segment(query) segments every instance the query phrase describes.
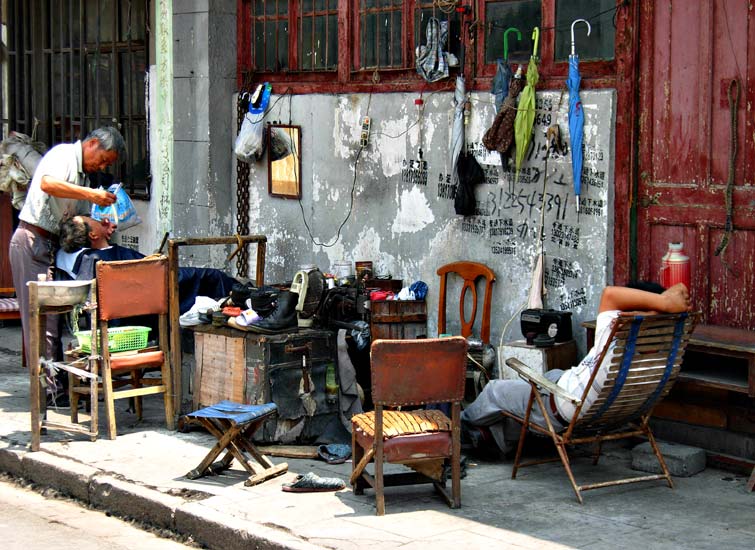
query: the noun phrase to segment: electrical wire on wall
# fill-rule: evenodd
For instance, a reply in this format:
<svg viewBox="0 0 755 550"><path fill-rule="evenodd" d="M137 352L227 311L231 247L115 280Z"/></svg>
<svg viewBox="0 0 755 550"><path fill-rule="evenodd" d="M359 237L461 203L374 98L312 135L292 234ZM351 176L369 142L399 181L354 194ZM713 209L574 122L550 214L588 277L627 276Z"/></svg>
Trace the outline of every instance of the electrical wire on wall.
<svg viewBox="0 0 755 550"><path fill-rule="evenodd" d="M302 216L302 220L304 224L310 239L313 244L327 248L335 246L340 239L341 231L352 213L354 201L354 196L358 172L358 164L365 146L360 144L354 160L354 172L350 194L350 201L349 208L345 217L339 226L336 235L332 241L328 243L316 240L308 223L300 196L298 200ZM369 114L372 96L372 88L368 96L368 101L365 116L366 118ZM298 184L299 173L295 172ZM298 155L298 151L293 152Z"/></svg>

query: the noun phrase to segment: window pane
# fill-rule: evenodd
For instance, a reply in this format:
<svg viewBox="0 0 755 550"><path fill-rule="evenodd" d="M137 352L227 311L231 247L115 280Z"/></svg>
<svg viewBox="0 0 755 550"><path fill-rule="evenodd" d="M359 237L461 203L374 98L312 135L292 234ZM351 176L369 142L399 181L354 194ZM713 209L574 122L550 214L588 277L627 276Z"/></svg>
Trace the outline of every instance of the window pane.
<svg viewBox="0 0 755 550"><path fill-rule="evenodd" d="M93 117L100 117L97 122L101 122L103 118L111 117L113 112L111 102L111 98L113 94L111 74L112 60L110 54L95 54L87 55L87 115Z"/></svg>
<svg viewBox="0 0 755 550"><path fill-rule="evenodd" d="M288 2L284 0L253 0L253 15L252 57L254 64L254 69L262 71L278 71L288 69Z"/></svg>
<svg viewBox="0 0 755 550"><path fill-rule="evenodd" d="M556 6L556 25L555 60L566 61L571 51L571 25L574 20L579 18L588 19L591 25L591 35L587 36L587 26L583 23L577 24L574 29L575 51L579 56L580 60L593 59L609 60L614 58L615 50L615 29L613 23L614 9L616 5L615 0L558 0Z"/></svg>
<svg viewBox="0 0 755 550"><path fill-rule="evenodd" d="M532 28L541 26L542 22L540 0L523 0L519 1L510 1L490 2L486 3L486 22L485 63L493 63L504 55L503 38L505 30L511 27L516 27L522 32L522 41L517 40L517 35L513 32L508 34L508 52L510 61L523 63L528 61L532 53ZM540 46L537 51L541 51Z"/></svg>
<svg viewBox="0 0 755 550"><path fill-rule="evenodd" d="M329 4L324 0L318 0L314 2L314 9L319 11L313 11L313 1L303 0L298 27L298 32L299 70L331 70L337 68L337 56L338 24L337 9L326 10Z"/></svg>
<svg viewBox="0 0 755 550"><path fill-rule="evenodd" d="M403 17L402 2L396 4L396 0L385 0L381 3L376 1L362 0L360 7L360 19L361 25L360 38L361 68L379 67L403 67L403 51L402 47L403 29Z"/></svg>

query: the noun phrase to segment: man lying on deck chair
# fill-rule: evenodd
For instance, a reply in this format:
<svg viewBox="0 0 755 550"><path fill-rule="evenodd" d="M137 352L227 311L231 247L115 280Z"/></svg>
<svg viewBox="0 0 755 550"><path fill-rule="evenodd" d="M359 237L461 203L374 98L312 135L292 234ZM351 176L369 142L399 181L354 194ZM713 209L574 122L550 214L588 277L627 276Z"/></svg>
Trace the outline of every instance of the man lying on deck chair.
<svg viewBox="0 0 755 550"><path fill-rule="evenodd" d="M60 223L60 247L56 259L56 267L72 278L78 280L87 280L95 278L95 265L99 260L110 261L131 260L144 258L144 254L116 244L110 245L109 240L117 227L105 220L101 222L86 216L76 216ZM236 280L217 269L184 267L179 269L178 277L179 289L179 305L180 313L184 313L192 307L198 295L207 296L217 300L229 295Z"/></svg>
<svg viewBox="0 0 755 550"><path fill-rule="evenodd" d="M608 286L602 292L596 324L594 345L577 367L566 370L555 369L545 372L544 376L573 395L581 395L610 333L612 322L622 313L632 313L643 315L691 311L688 289L680 283L666 290L654 283L638 283L635 288ZM524 418L531 390L530 384L523 380L492 380L484 388L475 401L462 412L463 435L471 435L472 444L485 438L475 437L480 432L471 426L488 427L498 447L505 453L514 449L519 436L520 427L505 430L505 419L501 414L502 409ZM544 403L550 403L548 415L556 430L565 429L574 413L576 407L567 400L556 397L552 400L544 393ZM607 376L608 365L603 362L591 388L581 412L587 411L598 394ZM530 418L535 424L545 425L540 407L533 407Z"/></svg>

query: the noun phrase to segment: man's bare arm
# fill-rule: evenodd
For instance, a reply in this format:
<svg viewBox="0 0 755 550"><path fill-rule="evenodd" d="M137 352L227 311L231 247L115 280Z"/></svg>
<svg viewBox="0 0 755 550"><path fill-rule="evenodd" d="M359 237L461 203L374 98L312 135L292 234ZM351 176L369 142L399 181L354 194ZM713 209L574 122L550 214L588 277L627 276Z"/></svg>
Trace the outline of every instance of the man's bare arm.
<svg viewBox="0 0 755 550"><path fill-rule="evenodd" d="M599 308L599 312L611 310L674 313L691 310L688 291L685 285L680 283L671 287L661 294L654 293L632 288L610 286L605 288L602 294Z"/></svg>
<svg viewBox="0 0 755 550"><path fill-rule="evenodd" d="M101 206L108 206L114 203L116 199L115 195L104 190L78 186L65 181L45 175L41 178L40 187L42 191L52 196L63 198L85 200L92 202Z"/></svg>

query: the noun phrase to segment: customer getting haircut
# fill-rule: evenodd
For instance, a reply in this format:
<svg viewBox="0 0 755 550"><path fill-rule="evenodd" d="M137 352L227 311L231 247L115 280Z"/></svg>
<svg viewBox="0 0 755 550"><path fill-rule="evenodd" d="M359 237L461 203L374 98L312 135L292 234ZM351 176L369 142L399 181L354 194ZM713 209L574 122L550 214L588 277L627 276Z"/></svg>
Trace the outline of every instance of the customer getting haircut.
<svg viewBox="0 0 755 550"><path fill-rule="evenodd" d="M90 231L90 227L88 223L80 218L71 218L63 220L60 225L59 243L61 248L66 252L70 253L81 249L90 247L91 243L88 235Z"/></svg>

